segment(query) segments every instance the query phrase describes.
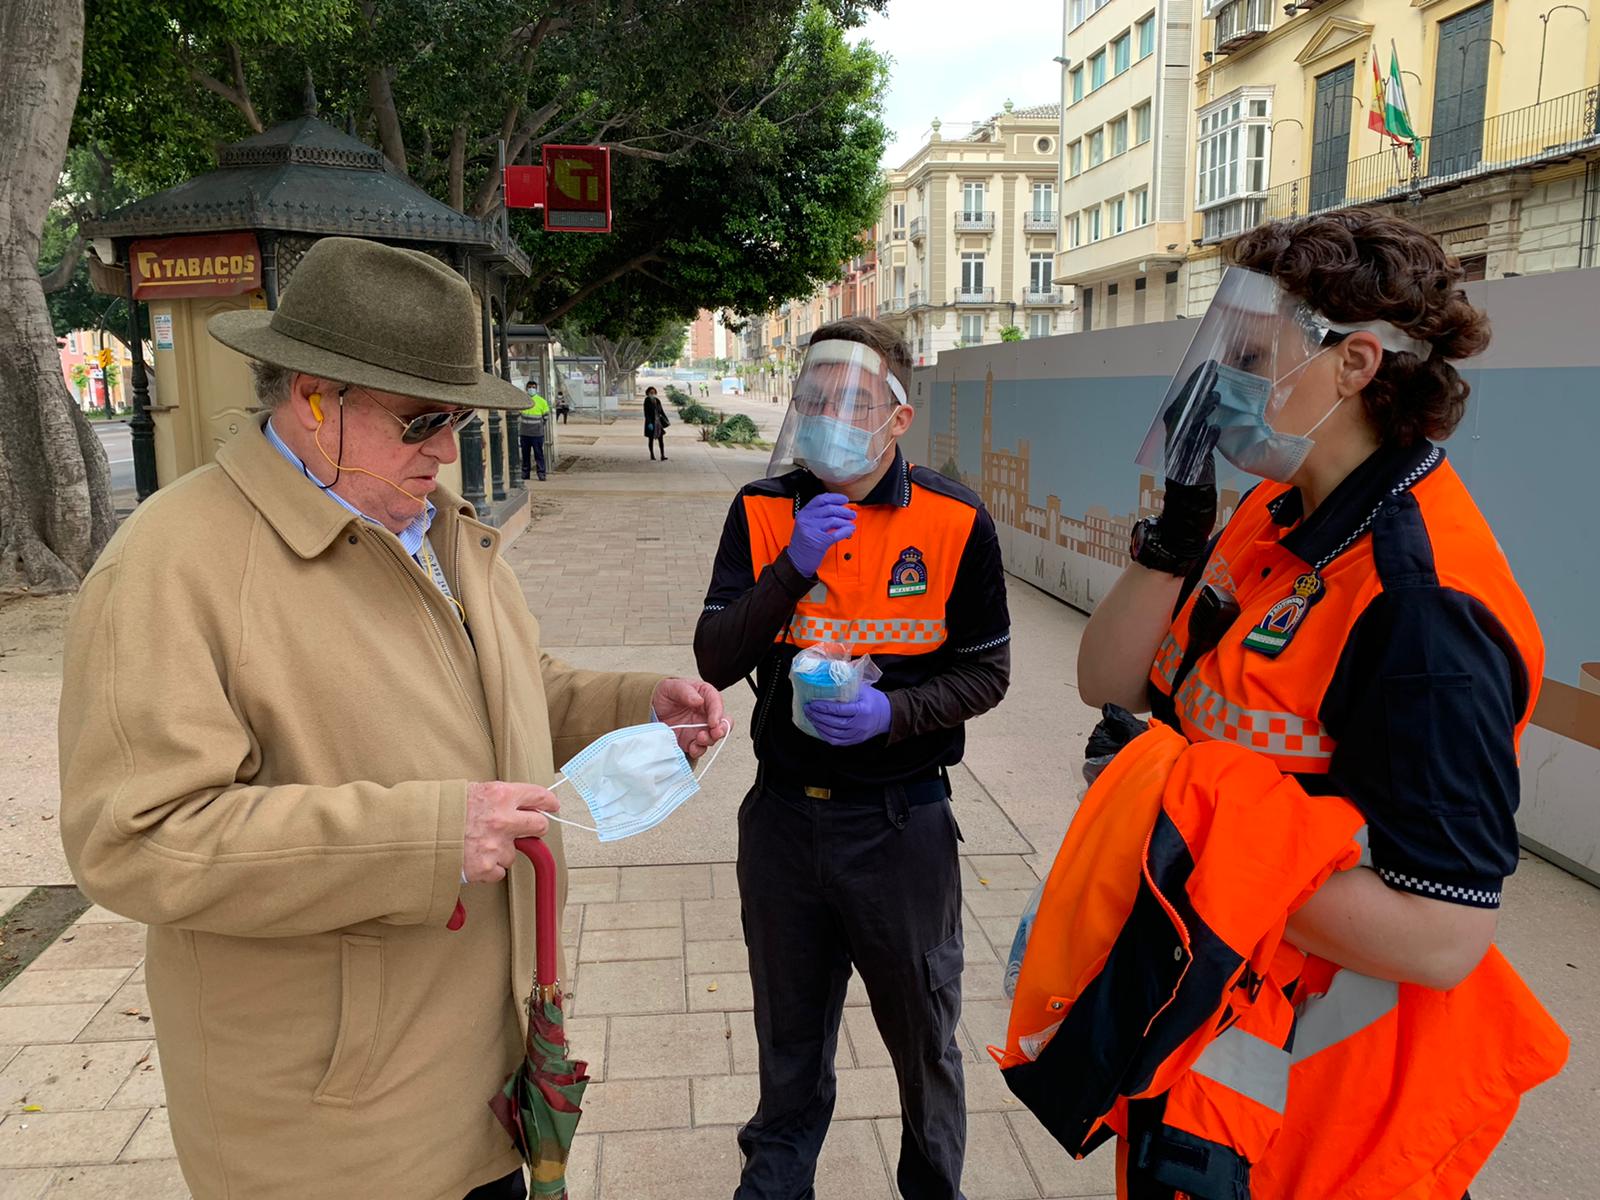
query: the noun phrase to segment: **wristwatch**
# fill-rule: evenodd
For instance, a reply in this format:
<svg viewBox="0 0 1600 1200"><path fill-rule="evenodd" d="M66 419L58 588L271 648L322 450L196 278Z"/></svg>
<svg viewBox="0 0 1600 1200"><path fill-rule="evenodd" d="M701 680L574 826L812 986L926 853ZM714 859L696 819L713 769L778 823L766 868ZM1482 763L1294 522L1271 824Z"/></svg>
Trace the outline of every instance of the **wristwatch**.
<svg viewBox="0 0 1600 1200"><path fill-rule="evenodd" d="M1165 549L1159 539L1159 518L1147 517L1135 523L1132 528L1129 554L1133 561L1149 569L1185 578L1199 562L1198 558L1180 558Z"/></svg>

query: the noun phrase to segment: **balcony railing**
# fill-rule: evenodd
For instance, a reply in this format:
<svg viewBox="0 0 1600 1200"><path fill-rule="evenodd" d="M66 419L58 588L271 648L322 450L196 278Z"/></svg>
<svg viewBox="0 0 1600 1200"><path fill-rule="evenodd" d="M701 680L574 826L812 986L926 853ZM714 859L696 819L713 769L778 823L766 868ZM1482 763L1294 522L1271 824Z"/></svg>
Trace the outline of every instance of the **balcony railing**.
<svg viewBox="0 0 1600 1200"><path fill-rule="evenodd" d="M954 227L957 232L992 232L995 227L995 217L993 211L956 211L954 223Z"/></svg>
<svg viewBox="0 0 1600 1200"><path fill-rule="evenodd" d="M1050 306L1061 305L1065 303L1064 289L1054 288L1039 291L1029 286L1023 293L1023 303L1027 306Z"/></svg>
<svg viewBox="0 0 1600 1200"><path fill-rule="evenodd" d="M909 295L908 308L916 308L921 306L925 303L923 294L920 289L912 289Z"/></svg>
<svg viewBox="0 0 1600 1200"><path fill-rule="evenodd" d="M992 304L994 300L994 288L969 289L958 287L955 292L955 303L959 305L984 304Z"/></svg>
<svg viewBox="0 0 1600 1200"><path fill-rule="evenodd" d="M1343 163L1271 188L1263 196L1261 221L1300 216L1364 204L1420 199L1424 194L1500 172L1565 158L1600 146L1600 85L1422 138L1421 151L1416 160L1401 146Z"/></svg>
<svg viewBox="0 0 1600 1200"><path fill-rule="evenodd" d="M924 217L919 216L912 218L910 225L910 237L913 242L922 241L925 236L925 232L926 222Z"/></svg>
<svg viewBox="0 0 1600 1200"><path fill-rule="evenodd" d="M878 303L878 311L880 315L886 315L902 313L908 309L908 300L902 296L882 300Z"/></svg>
<svg viewBox="0 0 1600 1200"><path fill-rule="evenodd" d="M1224 54L1236 50L1249 42L1270 32L1272 19L1272 0L1233 0L1216 11L1214 41L1216 51Z"/></svg>
<svg viewBox="0 0 1600 1200"><path fill-rule="evenodd" d="M1031 211L1024 217L1024 226L1025 232L1050 233L1058 232L1057 215L1053 212L1041 212Z"/></svg>

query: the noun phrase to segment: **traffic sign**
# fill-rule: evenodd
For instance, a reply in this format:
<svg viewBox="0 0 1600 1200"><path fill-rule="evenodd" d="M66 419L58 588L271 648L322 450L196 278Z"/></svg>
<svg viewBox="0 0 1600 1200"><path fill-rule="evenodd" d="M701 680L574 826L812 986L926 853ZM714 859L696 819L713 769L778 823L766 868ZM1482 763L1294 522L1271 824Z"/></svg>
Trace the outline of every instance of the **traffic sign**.
<svg viewBox="0 0 1600 1200"><path fill-rule="evenodd" d="M102 348L98 353L97 360L100 367L104 369L112 366L114 361L114 356L113 351L109 348Z"/></svg>

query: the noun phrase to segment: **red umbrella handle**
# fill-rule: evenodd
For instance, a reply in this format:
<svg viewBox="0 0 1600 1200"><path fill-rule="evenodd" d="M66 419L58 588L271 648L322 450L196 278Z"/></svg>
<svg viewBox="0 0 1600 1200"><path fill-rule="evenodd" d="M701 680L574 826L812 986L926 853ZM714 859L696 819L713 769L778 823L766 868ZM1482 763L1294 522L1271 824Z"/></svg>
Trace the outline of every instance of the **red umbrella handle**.
<svg viewBox="0 0 1600 1200"><path fill-rule="evenodd" d="M559 913L557 905L557 869L552 852L542 839L530 837L515 840L515 847L530 859L535 870L536 962L537 983L546 986L555 985L559 976ZM465 924L466 910L459 899L447 926L448 930L458 930Z"/></svg>

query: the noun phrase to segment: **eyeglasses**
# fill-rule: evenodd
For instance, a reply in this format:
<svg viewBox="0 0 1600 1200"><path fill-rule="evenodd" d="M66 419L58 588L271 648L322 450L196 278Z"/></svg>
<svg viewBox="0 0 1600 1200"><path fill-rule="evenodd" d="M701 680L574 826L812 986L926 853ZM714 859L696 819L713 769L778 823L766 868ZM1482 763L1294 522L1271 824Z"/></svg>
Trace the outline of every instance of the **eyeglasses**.
<svg viewBox="0 0 1600 1200"><path fill-rule="evenodd" d="M841 412L848 412L855 416L874 416L880 413L889 412L896 406L893 401L881 402L862 398L858 392L854 397L841 397L835 394L820 392L797 392L792 399L793 408L803 416L839 416Z"/></svg>
<svg viewBox="0 0 1600 1200"><path fill-rule="evenodd" d="M429 411L408 419L397 414L365 388L360 388L372 402L403 426L401 441L406 444L418 444L426 441L445 429L453 431L459 428L472 418L476 410L469 408L461 408Z"/></svg>

